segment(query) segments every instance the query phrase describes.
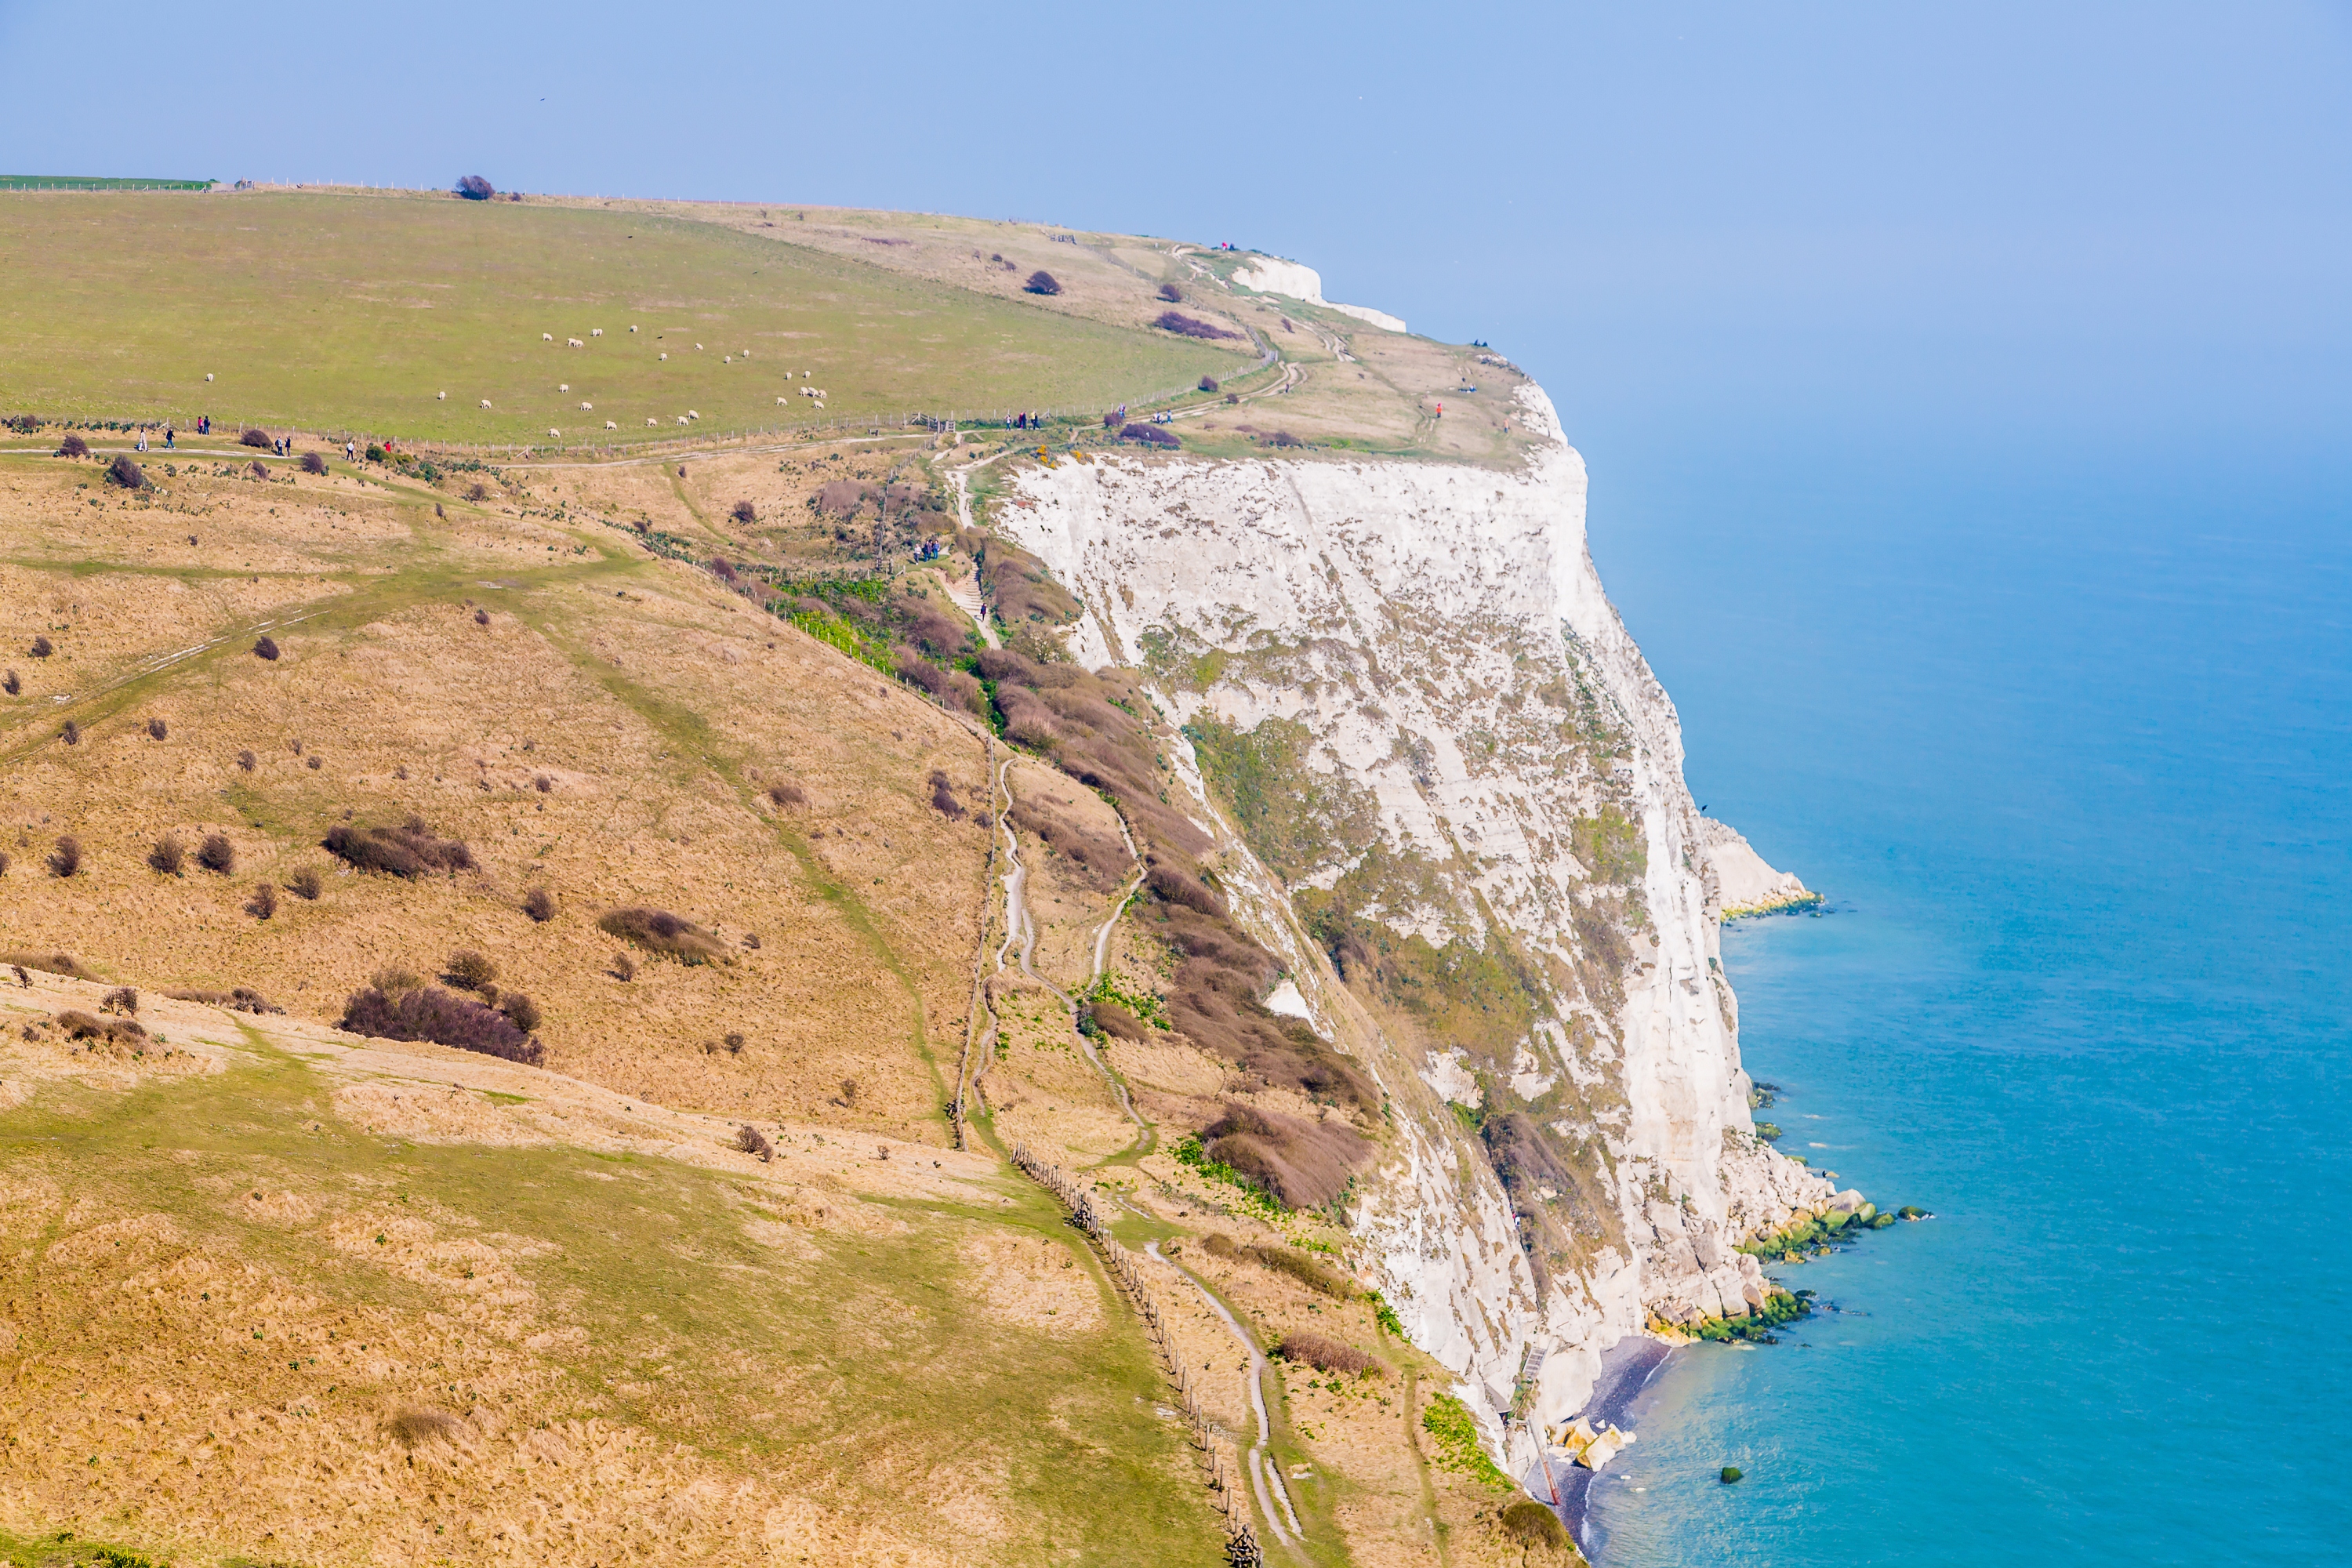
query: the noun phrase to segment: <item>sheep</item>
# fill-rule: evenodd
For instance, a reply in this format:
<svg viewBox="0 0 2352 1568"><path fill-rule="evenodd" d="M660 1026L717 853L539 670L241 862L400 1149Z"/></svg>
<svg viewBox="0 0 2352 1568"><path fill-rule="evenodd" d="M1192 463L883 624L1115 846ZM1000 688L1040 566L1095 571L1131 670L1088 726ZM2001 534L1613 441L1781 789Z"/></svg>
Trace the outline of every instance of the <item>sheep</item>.
<svg viewBox="0 0 2352 1568"><path fill-rule="evenodd" d="M491 408L492 405L489 399L485 398L480 400L479 405L481 409L488 410Z"/></svg>
<svg viewBox="0 0 2352 1568"><path fill-rule="evenodd" d="M638 327L635 324L631 324L627 330L633 334L638 331Z"/></svg>
<svg viewBox="0 0 2352 1568"><path fill-rule="evenodd" d="M700 416L698 411L690 409L688 412L688 418L694 420L698 420Z"/></svg>
<svg viewBox="0 0 2352 1568"><path fill-rule="evenodd" d="M695 345L696 350L699 352L703 349L703 345L698 342Z"/></svg>
<svg viewBox="0 0 2352 1568"><path fill-rule="evenodd" d="M656 426L658 422L656 417L648 416L646 421L646 426Z"/></svg>
<svg viewBox="0 0 2352 1568"><path fill-rule="evenodd" d="M609 431L617 430L618 426L614 421L607 420L604 424L604 428Z"/></svg>
<svg viewBox="0 0 2352 1568"><path fill-rule="evenodd" d="M211 373L207 373L205 377L205 383L212 383L215 379L215 375Z"/></svg>
<svg viewBox="0 0 2352 1568"><path fill-rule="evenodd" d="M581 411L593 411L593 404L587 402L583 402L580 405Z"/></svg>
<svg viewBox="0 0 2352 1568"><path fill-rule="evenodd" d="M578 348L584 348L585 344L583 341L577 338L567 338L567 346Z"/></svg>
<svg viewBox="0 0 2352 1568"><path fill-rule="evenodd" d="M559 392L568 393L571 389L568 384L559 384Z"/></svg>
<svg viewBox="0 0 2352 1568"><path fill-rule="evenodd" d="M731 364L732 355L722 355L722 363Z"/></svg>
<svg viewBox="0 0 2352 1568"><path fill-rule="evenodd" d="M687 426L689 423L686 416L680 416L677 417L677 424L681 426Z"/></svg>
<svg viewBox="0 0 2352 1568"><path fill-rule="evenodd" d="M591 330L590 337L594 338L601 338L604 334L604 330L600 328Z"/></svg>
<svg viewBox="0 0 2352 1568"><path fill-rule="evenodd" d="M449 395L445 390L436 393L436 401L446 401Z"/></svg>
<svg viewBox="0 0 2352 1568"><path fill-rule="evenodd" d="M666 362L668 357L667 353L665 352L658 354L658 361Z"/></svg>
<svg viewBox="0 0 2352 1568"><path fill-rule="evenodd" d="M551 342L554 341L551 333L546 333L542 332L542 342Z"/></svg>
<svg viewBox="0 0 2352 1568"><path fill-rule="evenodd" d="M787 405L787 399L782 395L778 395L775 400L777 405L780 406Z"/></svg>
<svg viewBox="0 0 2352 1568"><path fill-rule="evenodd" d="M562 434L559 428L550 427L546 434L551 438L560 438Z"/></svg>

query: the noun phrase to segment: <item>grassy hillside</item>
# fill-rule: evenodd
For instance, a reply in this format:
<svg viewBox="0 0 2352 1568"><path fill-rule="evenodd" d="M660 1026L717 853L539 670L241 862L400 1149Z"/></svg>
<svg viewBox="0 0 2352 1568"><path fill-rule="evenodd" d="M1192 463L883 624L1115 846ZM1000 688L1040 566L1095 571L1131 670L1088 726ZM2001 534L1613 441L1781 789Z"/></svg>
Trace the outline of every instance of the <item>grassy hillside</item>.
<svg viewBox="0 0 2352 1568"><path fill-rule="evenodd" d="M551 427L571 443L677 436L676 416L695 411L700 434L782 425L813 416L801 384L825 389L828 416L1110 405L1227 373L1236 354L1218 348L867 266L765 236L659 214L409 195L218 192L201 195L129 193L22 195L0 202L0 265L26 284L0 296L0 340L8 342L7 410L54 418L247 422L459 443L544 443Z"/></svg>

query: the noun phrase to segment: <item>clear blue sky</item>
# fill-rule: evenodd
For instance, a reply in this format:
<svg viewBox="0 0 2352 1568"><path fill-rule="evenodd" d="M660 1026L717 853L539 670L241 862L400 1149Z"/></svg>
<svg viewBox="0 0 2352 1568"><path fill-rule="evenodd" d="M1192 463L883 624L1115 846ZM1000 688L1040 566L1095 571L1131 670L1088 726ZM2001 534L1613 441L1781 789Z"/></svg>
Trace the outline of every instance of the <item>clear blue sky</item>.
<svg viewBox="0 0 2352 1568"><path fill-rule="evenodd" d="M1792 426L1864 444L2042 437L2316 442L2346 428L2352 383L2352 6L2334 3L1864 5L406 5L369 13L256 0L227 10L132 2L95 9L0 1L0 172L193 175L440 185L468 171L526 190L863 204L946 210L1244 243L1319 266L1332 297L1382 306L1444 337L1488 339L1543 378L1590 457Z"/></svg>

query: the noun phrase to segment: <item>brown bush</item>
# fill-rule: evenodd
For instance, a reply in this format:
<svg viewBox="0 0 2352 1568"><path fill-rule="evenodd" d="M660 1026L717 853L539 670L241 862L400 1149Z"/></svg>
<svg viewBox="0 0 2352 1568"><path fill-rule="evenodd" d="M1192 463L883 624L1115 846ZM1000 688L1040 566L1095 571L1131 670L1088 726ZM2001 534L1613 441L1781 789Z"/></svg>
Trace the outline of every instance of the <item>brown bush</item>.
<svg viewBox="0 0 2352 1568"><path fill-rule="evenodd" d="M1203 393L1215 394L1220 390L1220 383L1213 378L1204 374L1197 384L1198 390Z"/></svg>
<svg viewBox="0 0 2352 1568"><path fill-rule="evenodd" d="M473 619L477 626L487 627L490 625L490 616L487 609L478 608L474 611Z"/></svg>
<svg viewBox="0 0 2352 1568"><path fill-rule="evenodd" d="M78 458L87 458L90 453L86 440L78 434L68 434L63 438L56 455L61 457Z"/></svg>
<svg viewBox="0 0 2352 1568"><path fill-rule="evenodd" d="M68 746L78 745L80 735L80 728L76 721L67 720L59 731L60 739Z"/></svg>
<svg viewBox="0 0 2352 1568"><path fill-rule="evenodd" d="M236 764L241 772L253 773L257 765L257 758L250 749L241 749L236 757Z"/></svg>
<svg viewBox="0 0 2352 1568"><path fill-rule="evenodd" d="M740 580L738 573L733 565L722 557L714 557L708 565L712 574L725 583L734 584Z"/></svg>
<svg viewBox="0 0 2352 1568"><path fill-rule="evenodd" d="M1181 438L1164 426L1134 421L1123 426L1119 432L1119 439L1163 448L1176 448L1181 446Z"/></svg>
<svg viewBox="0 0 2352 1568"><path fill-rule="evenodd" d="M743 499L737 501L730 510L730 515L738 523L748 525L755 524L758 521L757 508L750 499Z"/></svg>
<svg viewBox="0 0 2352 1568"><path fill-rule="evenodd" d="M270 883L257 884L245 906L247 912L264 921L273 919L278 908L277 890Z"/></svg>
<svg viewBox="0 0 2352 1568"><path fill-rule="evenodd" d="M1240 397L1238 394L1227 392L1224 395L1223 401L1228 405L1237 405L1240 402Z"/></svg>
<svg viewBox="0 0 2352 1568"><path fill-rule="evenodd" d="M895 651L896 673L900 680L928 692L947 707L961 709L984 718L987 710L986 694L976 679L961 670L945 670L919 657L911 650L902 647Z"/></svg>
<svg viewBox="0 0 2352 1568"><path fill-rule="evenodd" d="M649 952L668 956L690 966L719 961L725 954L725 947L709 931L668 911L640 906L612 910L599 919L599 928Z"/></svg>
<svg viewBox="0 0 2352 1568"><path fill-rule="evenodd" d="M534 1000L526 994L519 992L508 992L500 996L497 1004L499 1009L519 1029L526 1033L535 1032L541 1026L542 1019L541 1011Z"/></svg>
<svg viewBox="0 0 2352 1568"><path fill-rule="evenodd" d="M184 874L184 848L177 835L168 834L155 843L147 859L147 864L153 869L161 873L176 876Z"/></svg>
<svg viewBox="0 0 2352 1568"><path fill-rule="evenodd" d="M21 679L14 668L8 668L0 679L0 690L4 690L11 697L20 694L22 688Z"/></svg>
<svg viewBox="0 0 2352 1568"><path fill-rule="evenodd" d="M300 465L303 472L314 476L324 476L328 471L328 465L323 456L315 450L304 454Z"/></svg>
<svg viewBox="0 0 2352 1568"><path fill-rule="evenodd" d="M352 994L338 1026L352 1033L380 1038L432 1042L536 1067L543 1060L543 1048L499 1012L478 1001L431 985L390 993L373 985Z"/></svg>
<svg viewBox="0 0 2352 1568"><path fill-rule="evenodd" d="M929 777L932 792L931 802L935 808L951 819L961 819L966 814L965 809L954 795L950 779L943 771L934 769Z"/></svg>
<svg viewBox="0 0 2352 1568"><path fill-rule="evenodd" d="M461 1424L457 1417L445 1411L428 1408L414 1408L402 1411L391 1417L386 1426L393 1435L404 1447L415 1447L425 1443L437 1440L455 1442L462 1430Z"/></svg>
<svg viewBox="0 0 2352 1568"><path fill-rule="evenodd" d="M280 648L270 637L264 635L257 639L252 650L256 656L266 661L275 661L280 658Z"/></svg>
<svg viewBox="0 0 2352 1568"><path fill-rule="evenodd" d="M454 188L455 194L465 199L475 201L486 201L493 198L497 194L494 186L485 178L478 174L468 174L457 180Z"/></svg>
<svg viewBox="0 0 2352 1568"><path fill-rule="evenodd" d="M48 868L53 876L61 879L69 879L77 874L82 864L82 849L75 837L68 835L58 837L47 860Z"/></svg>
<svg viewBox="0 0 2352 1568"><path fill-rule="evenodd" d="M1023 286L1024 291L1042 296L1054 296L1062 293L1062 287L1050 273L1043 269L1038 269L1031 274Z"/></svg>
<svg viewBox="0 0 2352 1568"><path fill-rule="evenodd" d="M249 448L270 449L274 447L274 441L268 432L257 427L247 427L239 437L240 444Z"/></svg>
<svg viewBox="0 0 2352 1568"><path fill-rule="evenodd" d="M94 980L98 977L68 952L41 952L18 950L0 953L0 960L16 967L27 968L74 978Z"/></svg>
<svg viewBox="0 0 2352 1568"><path fill-rule="evenodd" d="M94 1039L122 1043L143 1042L148 1037L143 1026L130 1019L104 1019L79 1010L68 1009L57 1013L49 1021L70 1039L79 1041Z"/></svg>
<svg viewBox="0 0 2352 1568"><path fill-rule="evenodd" d="M140 465L127 452L117 455L107 468L106 476L109 481L123 489L135 490L146 487L147 480Z"/></svg>
<svg viewBox="0 0 2352 1568"><path fill-rule="evenodd" d="M819 488L813 499L814 507L823 515L845 519L852 516L870 499L880 494L876 486L864 480L845 478L831 480Z"/></svg>
<svg viewBox="0 0 2352 1568"><path fill-rule="evenodd" d="M205 836L195 855L196 863L204 868L220 874L231 873L235 868L236 858L234 847L225 835L215 833Z"/></svg>
<svg viewBox="0 0 2352 1568"><path fill-rule="evenodd" d="M1389 1369L1383 1362L1339 1340L1309 1331L1295 1331L1285 1334L1271 1353L1293 1363L1309 1365L1325 1372L1361 1376L1368 1373L1385 1376Z"/></svg>
<svg viewBox="0 0 2352 1568"><path fill-rule="evenodd" d="M478 993L490 986L497 977L498 968L487 956L474 950L457 950L452 953L445 968L443 978L461 989Z"/></svg>
<svg viewBox="0 0 2352 1568"><path fill-rule="evenodd" d="M635 963L625 953L615 953L609 963L608 969L615 978L625 983L633 980L636 972Z"/></svg>
<svg viewBox="0 0 2352 1568"><path fill-rule="evenodd" d="M553 918L557 910L557 903L551 893L542 887L531 889L525 897L521 905L522 911L536 923L543 923Z"/></svg>
<svg viewBox="0 0 2352 1568"><path fill-rule="evenodd" d="M306 867L297 870L284 884L287 890L308 901L315 901L322 895L323 883L320 873L314 868Z"/></svg>
<svg viewBox="0 0 2352 1568"><path fill-rule="evenodd" d="M1235 1102L1227 1102L1223 1116L1201 1133L1205 1154L1244 1174L1262 1181L1276 1196L1291 1208L1318 1208L1332 1201L1345 1189L1352 1168L1370 1155L1370 1145L1349 1127L1339 1121L1312 1122ZM1301 1257L1297 1261L1313 1273L1286 1263L1276 1265L1314 1288L1344 1297L1353 1289Z"/></svg>
<svg viewBox="0 0 2352 1568"><path fill-rule="evenodd" d="M168 727L165 721L160 718L151 718L146 723L146 731L151 739L160 742L164 741L168 738Z"/></svg>
<svg viewBox="0 0 2352 1568"><path fill-rule="evenodd" d="M1081 1015L1081 1027L1091 1025L1095 1031L1117 1039L1131 1042L1142 1042L1150 1037L1150 1029L1122 1005L1108 1000L1097 1000L1084 1005Z"/></svg>
<svg viewBox="0 0 2352 1568"><path fill-rule="evenodd" d="M780 809L804 809L809 804L809 798L801 785L794 782L787 780L772 783L766 792L770 802Z"/></svg>
<svg viewBox="0 0 2352 1568"><path fill-rule="evenodd" d="M1133 864L1123 843L1116 837L1093 831L1054 810L1050 805L1024 799L1016 800L1008 816L1015 829L1030 834L1075 864L1097 891L1113 891L1124 882Z"/></svg>
<svg viewBox="0 0 2352 1568"><path fill-rule="evenodd" d="M1279 430L1267 435L1265 439L1266 445L1279 448L1302 448L1307 444L1288 432Z"/></svg>
<svg viewBox="0 0 2352 1568"><path fill-rule="evenodd" d="M109 989L101 998L100 1012L135 1017L140 1009L140 1000L136 989L126 985Z"/></svg>
<svg viewBox="0 0 2352 1568"><path fill-rule="evenodd" d="M734 1147L742 1152L755 1154L764 1163L772 1161L774 1152L770 1141L757 1129L748 1124L740 1126Z"/></svg>
<svg viewBox="0 0 2352 1568"><path fill-rule="evenodd" d="M1161 312L1153 321L1154 326L1179 335L1205 340L1224 340L1239 338L1242 334L1174 310Z"/></svg>
<svg viewBox="0 0 2352 1568"><path fill-rule="evenodd" d="M1157 290L1157 298L1170 303L1182 303L1183 295L1180 288L1173 282L1163 282Z"/></svg>
<svg viewBox="0 0 2352 1568"><path fill-rule="evenodd" d="M413 816L401 827L357 827L341 824L330 830L321 846L359 870L382 872L412 880L430 870L472 869L477 862L462 840L436 838L420 819Z"/></svg>
<svg viewBox="0 0 2352 1568"><path fill-rule="evenodd" d="M248 987L238 986L226 993L215 990L184 988L168 990L163 994L173 999L195 1002L256 1015L281 1015L286 1010L272 1004L258 992Z"/></svg>
<svg viewBox="0 0 2352 1568"><path fill-rule="evenodd" d="M1152 867L1147 880L1152 892L1167 901L1187 907L1202 913L1223 919L1230 912L1223 898L1198 880L1174 867L1163 864Z"/></svg>
<svg viewBox="0 0 2352 1568"><path fill-rule="evenodd" d="M487 500L491 492L487 485L478 480L468 484L464 493L467 500L478 503Z"/></svg>

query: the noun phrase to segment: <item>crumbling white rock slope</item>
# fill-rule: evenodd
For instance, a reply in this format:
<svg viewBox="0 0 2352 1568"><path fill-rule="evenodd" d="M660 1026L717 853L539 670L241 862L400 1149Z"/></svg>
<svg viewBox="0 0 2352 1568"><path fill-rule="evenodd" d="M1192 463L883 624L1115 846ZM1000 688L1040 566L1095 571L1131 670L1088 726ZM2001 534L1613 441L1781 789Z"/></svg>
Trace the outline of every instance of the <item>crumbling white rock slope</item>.
<svg viewBox="0 0 2352 1568"><path fill-rule="evenodd" d="M1550 1016L1486 1053L1420 1051L1375 1026L1298 926L1279 884L1201 798L1263 940L1286 961L1318 1026L1364 1058L1391 1097L1399 1135L1382 1166L1359 1185L1352 1220L1359 1268L1380 1285L1416 1342L1459 1373L1488 1419L1530 1378L1535 1417L1556 1422L1582 1408L1605 1349L1656 1315L1674 1321L1738 1313L1762 1299L1760 1276L1734 1243L1831 1199L1830 1185L1755 1138L1731 994L1721 974L1706 834L1685 784L1676 711L1604 595L1585 543L1586 473L1541 392L1521 393L1528 422L1550 438L1523 472L1403 462L1113 459L1026 472L997 521L1081 596L1089 612L1070 640L1081 661L1145 667L1165 708L1183 721L1211 712L1245 731L1277 718L1307 726L1317 773L1376 807L1382 847L1434 871L1414 894L1390 892L1377 918L1433 942L1514 942L1547 973ZM1526 1208L1567 1200L1549 1186L1511 1197L1447 1100L1475 1107L1486 1096L1528 1110L1562 1162L1591 1177L1602 1211L1557 1222L1579 1242L1565 1268L1530 1264ZM1591 826L1613 812L1630 845L1607 879L1590 866ZM1352 851L1298 880L1328 888Z"/></svg>

